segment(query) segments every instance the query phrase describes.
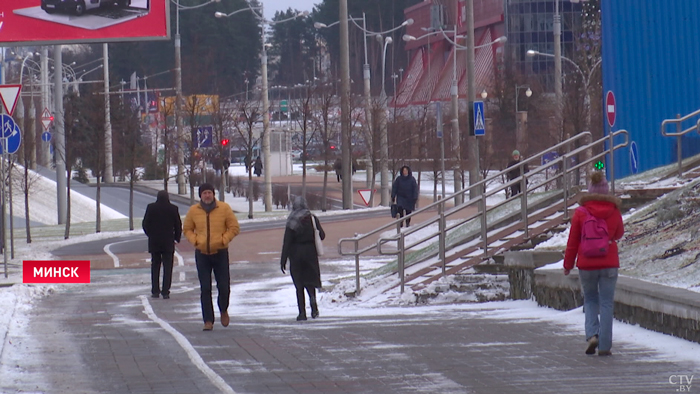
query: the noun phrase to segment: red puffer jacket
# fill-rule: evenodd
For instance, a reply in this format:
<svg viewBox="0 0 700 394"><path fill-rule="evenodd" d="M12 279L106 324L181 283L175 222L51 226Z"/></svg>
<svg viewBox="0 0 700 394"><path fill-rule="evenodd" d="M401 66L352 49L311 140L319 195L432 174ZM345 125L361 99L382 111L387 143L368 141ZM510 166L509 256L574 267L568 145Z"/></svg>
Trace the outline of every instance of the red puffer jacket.
<svg viewBox="0 0 700 394"><path fill-rule="evenodd" d="M581 198L580 205L586 208L594 217L605 219L608 226L608 232L612 241L607 255L602 257L586 257L579 253L579 246L581 238L581 231L583 222L585 219L585 213L576 210L571 221L571 226L564 259L564 268L569 270L573 269L575 261L577 267L581 270L594 270L608 268L619 268L619 260L617 242L622 236L624 232L622 217L619 209L621 202L619 198L613 196L600 194L587 194Z"/></svg>

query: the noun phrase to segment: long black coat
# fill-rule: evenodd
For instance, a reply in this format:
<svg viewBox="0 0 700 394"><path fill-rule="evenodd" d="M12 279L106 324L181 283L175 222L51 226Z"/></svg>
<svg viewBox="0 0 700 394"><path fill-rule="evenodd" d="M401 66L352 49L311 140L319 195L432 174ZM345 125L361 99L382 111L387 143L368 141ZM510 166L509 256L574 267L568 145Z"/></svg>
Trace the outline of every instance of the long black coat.
<svg viewBox="0 0 700 394"><path fill-rule="evenodd" d="M148 237L148 251L151 253L157 253L174 252L174 242L180 242L182 230L182 224L178 208L169 202L167 192L159 192L156 202L148 205L142 222L142 227L145 233Z"/></svg>
<svg viewBox="0 0 700 394"><path fill-rule="evenodd" d="M408 211L413 211L416 203L418 199L419 193L416 179L412 175L411 169L404 165L401 170L403 173L403 168L408 168L408 175L405 176L402 174L397 177L393 183L391 195L392 201L395 200L397 205Z"/></svg>
<svg viewBox="0 0 700 394"><path fill-rule="evenodd" d="M302 227L295 231L288 227L285 228L284 238L281 256L281 264L285 265L288 258L290 262L290 271L295 287L302 287L311 286L317 288L321 288L320 270L317 251L315 243L313 226L311 220L314 219L322 240L325 239L325 233L318 219L312 215L306 215L301 220Z"/></svg>

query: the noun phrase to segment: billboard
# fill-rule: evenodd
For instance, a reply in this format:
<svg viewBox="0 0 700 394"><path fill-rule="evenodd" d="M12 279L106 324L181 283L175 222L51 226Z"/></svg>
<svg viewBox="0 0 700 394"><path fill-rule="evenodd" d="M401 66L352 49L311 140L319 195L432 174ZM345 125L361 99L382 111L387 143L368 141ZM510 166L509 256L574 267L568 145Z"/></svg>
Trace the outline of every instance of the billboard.
<svg viewBox="0 0 700 394"><path fill-rule="evenodd" d="M0 44L25 45L37 45L98 42L169 39L169 0L0 0Z"/></svg>

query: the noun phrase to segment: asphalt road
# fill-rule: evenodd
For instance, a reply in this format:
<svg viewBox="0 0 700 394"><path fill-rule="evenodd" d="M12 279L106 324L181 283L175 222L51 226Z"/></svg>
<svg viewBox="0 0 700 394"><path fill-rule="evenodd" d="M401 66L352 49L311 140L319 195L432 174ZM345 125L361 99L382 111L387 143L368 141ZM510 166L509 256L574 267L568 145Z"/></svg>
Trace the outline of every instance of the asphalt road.
<svg viewBox="0 0 700 394"><path fill-rule="evenodd" d="M110 251L116 254L141 253L147 251L147 239L145 235L128 235L128 236L103 239L81 243L69 245L53 250L52 253L57 256L87 256L105 254L104 249L106 245L115 244L110 246ZM286 218L281 219L264 221L253 221L241 223L241 232L249 232L279 228L284 226L286 222ZM323 222L333 223L372 218L382 214L375 211L365 211L359 210L349 214L334 216L328 216L323 218ZM183 242L186 242L183 235ZM389 217L388 213L384 216Z"/></svg>

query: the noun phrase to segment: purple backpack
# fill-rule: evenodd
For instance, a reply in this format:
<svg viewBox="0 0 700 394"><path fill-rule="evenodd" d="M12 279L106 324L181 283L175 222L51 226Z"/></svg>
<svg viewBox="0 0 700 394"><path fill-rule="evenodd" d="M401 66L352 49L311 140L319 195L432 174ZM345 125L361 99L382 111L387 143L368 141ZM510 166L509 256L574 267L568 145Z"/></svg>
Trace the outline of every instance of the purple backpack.
<svg viewBox="0 0 700 394"><path fill-rule="evenodd" d="M581 231L581 239L579 247L579 252L586 257L602 257L607 255L609 249L610 239L607 223L604 219L598 218L592 215L584 206L578 207L585 215Z"/></svg>

